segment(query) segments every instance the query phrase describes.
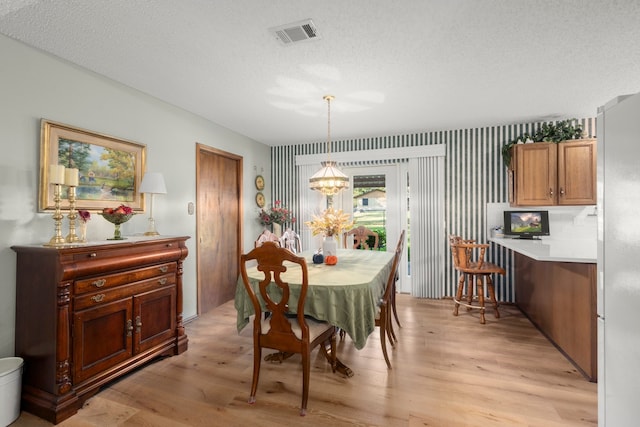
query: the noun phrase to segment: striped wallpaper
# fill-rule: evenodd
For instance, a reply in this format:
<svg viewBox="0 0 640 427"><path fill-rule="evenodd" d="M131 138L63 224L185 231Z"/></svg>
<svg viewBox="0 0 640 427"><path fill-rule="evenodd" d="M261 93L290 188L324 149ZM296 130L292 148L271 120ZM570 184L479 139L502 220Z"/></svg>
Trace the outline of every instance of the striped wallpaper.
<svg viewBox="0 0 640 427"><path fill-rule="evenodd" d="M525 132L534 133L544 122L531 123L444 131L435 131L405 135L377 137L332 141L332 152L337 152L443 144L447 146L445 162L445 239L442 243L446 247L445 267L444 297L451 297L455 294L456 276L448 247L448 236L452 234L486 243L485 207L487 203L507 203L507 171L501 156L501 149L504 143ZM295 156L324 153L327 144L323 142L271 147L271 181L273 199L282 201L284 205L292 209L297 218L301 218L298 197L298 178L295 165ZM513 283L513 256L511 251L492 244L488 260L504 267L507 271L506 277L495 277L496 296L500 301L515 302ZM583 126L585 137L595 137L596 118L584 118L576 121Z"/></svg>

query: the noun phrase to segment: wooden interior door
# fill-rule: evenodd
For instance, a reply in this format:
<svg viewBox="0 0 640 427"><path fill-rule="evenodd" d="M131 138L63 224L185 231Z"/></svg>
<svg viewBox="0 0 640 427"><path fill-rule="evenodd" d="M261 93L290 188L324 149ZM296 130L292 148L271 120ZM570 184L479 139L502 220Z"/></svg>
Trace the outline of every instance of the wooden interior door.
<svg viewBox="0 0 640 427"><path fill-rule="evenodd" d="M198 313L201 314L234 298L235 287L239 272L238 266L242 239L242 157L197 143L196 181L197 203L196 207L197 219L196 229L197 235L197 257Z"/></svg>

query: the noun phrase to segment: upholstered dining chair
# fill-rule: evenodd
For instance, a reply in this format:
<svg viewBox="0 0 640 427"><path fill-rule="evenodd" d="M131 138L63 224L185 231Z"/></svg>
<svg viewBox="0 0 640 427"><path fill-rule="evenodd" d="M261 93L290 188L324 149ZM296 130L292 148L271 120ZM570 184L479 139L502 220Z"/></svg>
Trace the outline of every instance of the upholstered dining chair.
<svg viewBox="0 0 640 427"><path fill-rule="evenodd" d="M474 240L465 240L458 236L450 236L450 244L454 266L459 273L459 277L456 295L454 299L454 316L458 316L459 306L463 304L468 310L475 309L480 309L480 323L485 325L485 283L496 319L500 317L491 275L496 274L506 275L505 269L485 260L485 254L488 244L479 244ZM474 299L474 280L476 285L476 294ZM477 304L472 303L477 299Z"/></svg>
<svg viewBox="0 0 640 427"><path fill-rule="evenodd" d="M350 236L353 236L353 242L352 249L378 249L379 243L379 237L377 233L363 226L358 226L344 233L343 234L344 249L348 247L348 243ZM374 237L374 244L370 247L368 243L369 237Z"/></svg>
<svg viewBox="0 0 640 427"><path fill-rule="evenodd" d="M263 231L254 242L254 245L256 248L260 246L265 242L275 242L279 244L280 244L280 238L275 234L269 230L265 229Z"/></svg>
<svg viewBox="0 0 640 427"><path fill-rule="evenodd" d="M263 348L275 349L281 352L302 354L302 380L303 386L300 416L306 415L310 379L311 351L319 345L324 353L329 344L331 350L328 357L334 373L336 369L336 341L335 337L336 327L328 323L315 320L304 316L305 301L308 288L308 270L304 257L299 257L274 242L266 242L241 257L241 273L245 288L251 300L254 309L253 334L254 352L252 381L249 404L255 403ZM300 267L302 282L295 311L290 311L288 304L290 293L289 284L282 279L281 274L287 271L287 265L296 265ZM255 291L247 275L247 263L257 261L258 271L264 273L264 277L259 283ZM280 289L282 296L276 301L267 290L274 285ZM269 311L270 315L265 318L263 310Z"/></svg>
<svg viewBox="0 0 640 427"><path fill-rule="evenodd" d="M280 242L281 246L289 250L294 253L298 253L301 252L301 242L300 237L295 231L290 228L288 228L283 234L281 238L280 237Z"/></svg>
<svg viewBox="0 0 640 427"><path fill-rule="evenodd" d="M380 329L380 340L384 358L387 365L388 369L392 369L387 350L387 340L395 348L395 335L391 337L392 323L391 315L392 311L392 293L395 289L396 274L402 253L403 249L404 235L404 231L395 252L391 267L383 295L379 302L375 322L376 327Z"/></svg>

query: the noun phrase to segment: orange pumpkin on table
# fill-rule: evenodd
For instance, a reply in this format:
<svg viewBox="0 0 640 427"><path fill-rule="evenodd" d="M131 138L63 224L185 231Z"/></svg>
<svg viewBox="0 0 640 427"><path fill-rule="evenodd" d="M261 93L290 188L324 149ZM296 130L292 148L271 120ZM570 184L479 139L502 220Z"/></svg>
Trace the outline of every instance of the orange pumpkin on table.
<svg viewBox="0 0 640 427"><path fill-rule="evenodd" d="M329 255L325 257L325 264L330 265L336 265L338 260L337 256L335 255Z"/></svg>

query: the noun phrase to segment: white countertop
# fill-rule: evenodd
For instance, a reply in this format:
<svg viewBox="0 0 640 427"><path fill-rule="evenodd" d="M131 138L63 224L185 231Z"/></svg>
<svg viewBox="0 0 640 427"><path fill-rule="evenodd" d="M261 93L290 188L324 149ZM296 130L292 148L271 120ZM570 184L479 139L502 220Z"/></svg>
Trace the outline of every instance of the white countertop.
<svg viewBox="0 0 640 427"><path fill-rule="evenodd" d="M496 237L488 240L538 261L572 262L579 263L597 263L597 243L596 239L572 239L562 240L542 237L541 240L531 240Z"/></svg>

